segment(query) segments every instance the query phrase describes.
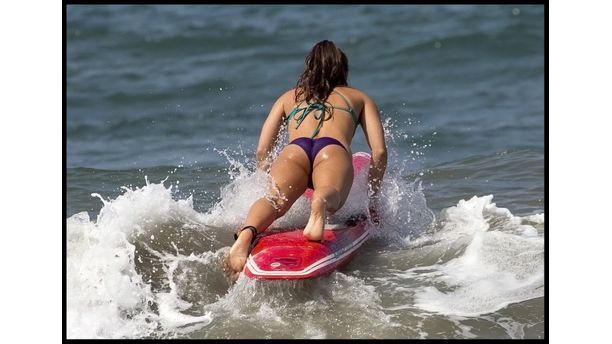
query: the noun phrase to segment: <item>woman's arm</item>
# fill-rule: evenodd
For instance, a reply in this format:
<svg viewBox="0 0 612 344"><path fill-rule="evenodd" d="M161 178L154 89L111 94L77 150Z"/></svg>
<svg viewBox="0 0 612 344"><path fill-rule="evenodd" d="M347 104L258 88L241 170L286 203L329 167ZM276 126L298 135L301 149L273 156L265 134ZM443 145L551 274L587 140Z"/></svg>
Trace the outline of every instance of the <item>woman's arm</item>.
<svg viewBox="0 0 612 344"><path fill-rule="evenodd" d="M368 176L368 183L371 189L372 193L371 197L375 200L378 195L380 184L383 178L387 165L387 150L384 135L384 130L380 118L378 109L374 101L366 95L364 95L364 106L362 114L361 122L364 134L371 151L371 161Z"/></svg>
<svg viewBox="0 0 612 344"><path fill-rule="evenodd" d="M269 166L270 161L267 159L274 146L279 131L282 124L285 113L283 103L283 101L287 93L285 93L276 100L271 109L262 127L256 152L256 158L258 167L265 171Z"/></svg>

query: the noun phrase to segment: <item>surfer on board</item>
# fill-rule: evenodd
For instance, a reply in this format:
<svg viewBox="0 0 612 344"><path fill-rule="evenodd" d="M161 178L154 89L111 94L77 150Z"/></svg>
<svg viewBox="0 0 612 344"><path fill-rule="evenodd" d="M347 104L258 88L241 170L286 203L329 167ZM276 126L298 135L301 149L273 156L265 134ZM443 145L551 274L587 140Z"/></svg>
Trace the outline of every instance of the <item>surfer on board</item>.
<svg viewBox="0 0 612 344"><path fill-rule="evenodd" d="M357 127L360 123L371 152L371 161L368 176L371 210L375 207L378 191L387 166L387 152L384 136L384 131L376 104L367 94L348 85L348 58L332 41L324 40L314 46L305 59L305 68L298 80L295 88L287 91L276 100L263 124L256 152L258 168L269 172L272 181L266 194L251 205L243 226L235 232L235 242L224 259L224 271L232 283L237 279L247 260L250 247L258 233L265 231L276 219L284 215L307 188L313 189L310 218L302 234L310 241L322 241L326 214L331 215L342 207L349 194L353 179L352 153L350 146ZM267 159L275 144L281 125L288 125L289 144L285 146L272 163Z"/></svg>

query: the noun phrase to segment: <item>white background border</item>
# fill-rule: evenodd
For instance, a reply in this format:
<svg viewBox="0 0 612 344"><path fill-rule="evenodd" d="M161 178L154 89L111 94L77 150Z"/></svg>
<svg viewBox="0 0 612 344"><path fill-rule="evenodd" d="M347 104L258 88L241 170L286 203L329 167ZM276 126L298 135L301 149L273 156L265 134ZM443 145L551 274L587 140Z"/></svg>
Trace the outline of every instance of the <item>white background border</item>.
<svg viewBox="0 0 612 344"><path fill-rule="evenodd" d="M0 11L0 172L1 231L0 292L2 303L2 343L61 343L62 335L62 179L62 3L58 1L4 1Z"/></svg>

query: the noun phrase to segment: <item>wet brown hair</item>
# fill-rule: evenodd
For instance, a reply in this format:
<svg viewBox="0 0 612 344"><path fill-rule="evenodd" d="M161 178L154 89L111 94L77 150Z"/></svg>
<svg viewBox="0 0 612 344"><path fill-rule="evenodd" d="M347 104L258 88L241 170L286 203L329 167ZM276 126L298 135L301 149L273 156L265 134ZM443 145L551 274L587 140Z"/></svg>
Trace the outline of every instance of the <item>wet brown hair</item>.
<svg viewBox="0 0 612 344"><path fill-rule="evenodd" d="M313 101L320 102L324 102L332 91L337 86L346 86L348 74L348 60L344 52L337 47L332 41L327 40L323 40L314 45L310 52L305 59L305 69L299 78L296 84L295 100L297 104L301 101L309 102Z"/></svg>

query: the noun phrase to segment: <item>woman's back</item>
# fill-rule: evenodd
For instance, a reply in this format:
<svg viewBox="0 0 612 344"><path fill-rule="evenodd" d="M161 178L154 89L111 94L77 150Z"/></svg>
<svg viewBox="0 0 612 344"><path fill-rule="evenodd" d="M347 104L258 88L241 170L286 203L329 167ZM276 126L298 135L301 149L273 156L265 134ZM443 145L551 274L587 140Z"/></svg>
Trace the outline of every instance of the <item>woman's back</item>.
<svg viewBox="0 0 612 344"><path fill-rule="evenodd" d="M360 118L364 105L364 93L356 89L345 86L337 86L329 95L324 103L325 108L318 106L312 106L307 110L308 105L314 103L307 103L302 101L298 103L295 102L295 89L287 91L283 97L283 107L285 114L289 115L294 114L289 118L285 118L288 122L288 133L290 141L299 137L310 137L315 133L314 138L321 137L332 137L338 140L349 150L356 128L359 124ZM321 115L325 118L321 122Z"/></svg>

